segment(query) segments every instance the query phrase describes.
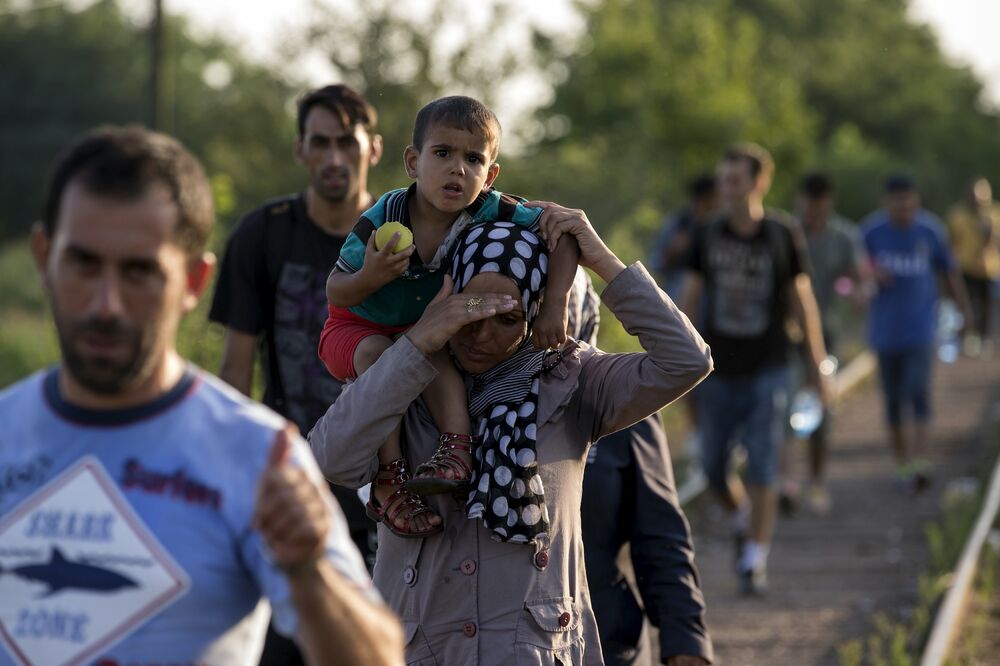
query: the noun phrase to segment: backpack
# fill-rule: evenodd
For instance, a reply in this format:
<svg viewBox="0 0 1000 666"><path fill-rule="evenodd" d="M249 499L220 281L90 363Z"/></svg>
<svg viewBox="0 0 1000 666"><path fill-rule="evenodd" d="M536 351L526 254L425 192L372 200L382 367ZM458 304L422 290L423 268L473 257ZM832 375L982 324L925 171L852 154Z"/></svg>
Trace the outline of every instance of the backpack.
<svg viewBox="0 0 1000 666"><path fill-rule="evenodd" d="M292 234L292 211L295 195L289 195L267 202L264 207L264 242L261 267L267 289L265 296L265 325L268 330L273 330L276 295L282 268L291 250ZM266 335L265 340L269 371L268 382L274 402L274 409L280 413L284 413L285 401L285 392L280 374L272 361L277 358L274 335Z"/></svg>

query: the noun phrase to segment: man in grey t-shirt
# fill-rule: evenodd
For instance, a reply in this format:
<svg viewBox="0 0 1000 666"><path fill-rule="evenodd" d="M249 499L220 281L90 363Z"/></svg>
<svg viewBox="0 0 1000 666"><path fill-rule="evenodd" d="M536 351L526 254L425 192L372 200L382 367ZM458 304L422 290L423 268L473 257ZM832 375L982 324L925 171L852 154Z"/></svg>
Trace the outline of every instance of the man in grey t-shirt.
<svg viewBox="0 0 1000 666"><path fill-rule="evenodd" d="M803 225L812 273L812 284L821 316L823 333L828 354L836 355L836 347L841 331L841 325L834 304L838 296L852 295L860 307L864 303L866 290L864 254L858 233L853 223L836 214L833 183L827 175L822 173L810 173L803 178L796 204L796 212ZM830 417L827 411L821 424L809 439L809 486L805 498L808 507L818 514L827 513L831 504L824 480ZM796 494L793 484L789 485L789 475L791 447L786 447L783 465L782 506Z"/></svg>
<svg viewBox="0 0 1000 666"><path fill-rule="evenodd" d="M840 321L832 310L838 291L838 281L845 279L844 286L853 290L841 289L843 294L851 293L863 304L863 251L858 232L854 224L836 213L833 185L829 177L821 173L812 173L803 178L797 203L797 212L805 229L815 295L821 314L825 339L828 352L833 354L840 334Z"/></svg>

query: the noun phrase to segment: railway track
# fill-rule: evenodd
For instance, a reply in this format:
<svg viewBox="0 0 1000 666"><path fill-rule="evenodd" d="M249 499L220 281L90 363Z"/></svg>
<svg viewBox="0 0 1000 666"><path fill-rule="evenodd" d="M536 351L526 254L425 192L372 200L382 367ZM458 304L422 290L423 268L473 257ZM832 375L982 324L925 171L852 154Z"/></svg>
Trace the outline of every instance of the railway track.
<svg viewBox="0 0 1000 666"><path fill-rule="evenodd" d="M780 519L770 561L770 593L763 599L740 598L732 568L733 555L728 525L708 501L695 500L688 509L695 535L697 560L708 605L707 622L717 650L717 664L728 665L839 665L838 647L871 634L879 616L892 621L907 621L919 603L918 577L931 566L924 526L942 515L942 493L950 480L974 474L994 461L990 458L1000 410L1000 360L960 359L956 364L936 367L934 398L935 416L932 444L934 484L920 496L899 491L892 482L892 462L885 439L880 395L873 381L848 396L839 407L834 428L829 473L834 511L820 518L805 513Z"/></svg>

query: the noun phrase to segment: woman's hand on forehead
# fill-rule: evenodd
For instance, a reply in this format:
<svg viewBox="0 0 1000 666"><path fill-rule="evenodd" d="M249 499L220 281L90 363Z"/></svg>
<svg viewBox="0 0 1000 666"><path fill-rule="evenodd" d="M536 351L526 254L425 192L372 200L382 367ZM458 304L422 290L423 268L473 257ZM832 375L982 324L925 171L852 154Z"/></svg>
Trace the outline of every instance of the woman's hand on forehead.
<svg viewBox="0 0 1000 666"><path fill-rule="evenodd" d="M465 292L453 295L453 282L450 276L445 276L442 288L428 305L419 321L412 326L406 334L412 344L425 355L439 351L463 327L471 323L513 311L519 307L518 300L507 294L483 292L479 293Z"/></svg>

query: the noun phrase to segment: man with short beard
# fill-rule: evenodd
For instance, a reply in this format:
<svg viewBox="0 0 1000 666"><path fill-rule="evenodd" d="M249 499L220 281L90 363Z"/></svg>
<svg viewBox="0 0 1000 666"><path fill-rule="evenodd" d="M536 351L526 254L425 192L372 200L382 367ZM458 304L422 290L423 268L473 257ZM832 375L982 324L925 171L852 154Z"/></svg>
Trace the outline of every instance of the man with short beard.
<svg viewBox="0 0 1000 666"><path fill-rule="evenodd" d="M224 351L219 377L243 393L251 395L254 365L259 349L262 358L264 387L263 403L295 423L304 435L339 396L342 384L330 375L316 353L327 314L326 280L339 256L341 247L363 212L375 202L368 189L368 170L380 161L383 141L377 133L377 112L363 96L345 85L331 85L304 93L297 105L296 161L308 170L309 183L304 192L272 199L243 217L228 240L209 317L225 327ZM374 560L374 530L353 490L331 486L347 517L349 530L370 567ZM270 633L263 664L300 663L293 646Z"/></svg>
<svg viewBox="0 0 1000 666"><path fill-rule="evenodd" d="M309 183L304 192L275 198L244 216L228 240L209 318L225 326L224 354L219 376L246 395L251 394L253 371L258 349L262 352L265 404L295 423L305 434L340 394L341 384L329 374L315 353L327 313L325 284L349 232L373 200L367 189L368 170L381 158L382 142L376 131L376 110L359 94L344 85L333 85L307 92L298 103L298 138L295 145L296 160L309 171ZM366 550L366 531L369 524L353 491L336 492L360 548Z"/></svg>
<svg viewBox="0 0 1000 666"><path fill-rule="evenodd" d="M136 127L104 127L80 137L57 161L48 191L42 224L32 234L32 249L52 310L63 360L0 393L0 478L14 479L0 494L0 664L96 663L107 666L129 663L247 664L259 657L270 613L280 632L298 639L311 663L400 663L403 632L379 599L308 448L287 421L184 360L175 349L179 320L194 308L211 278L215 258L204 249L214 221L211 190L199 162L172 138Z"/></svg>

